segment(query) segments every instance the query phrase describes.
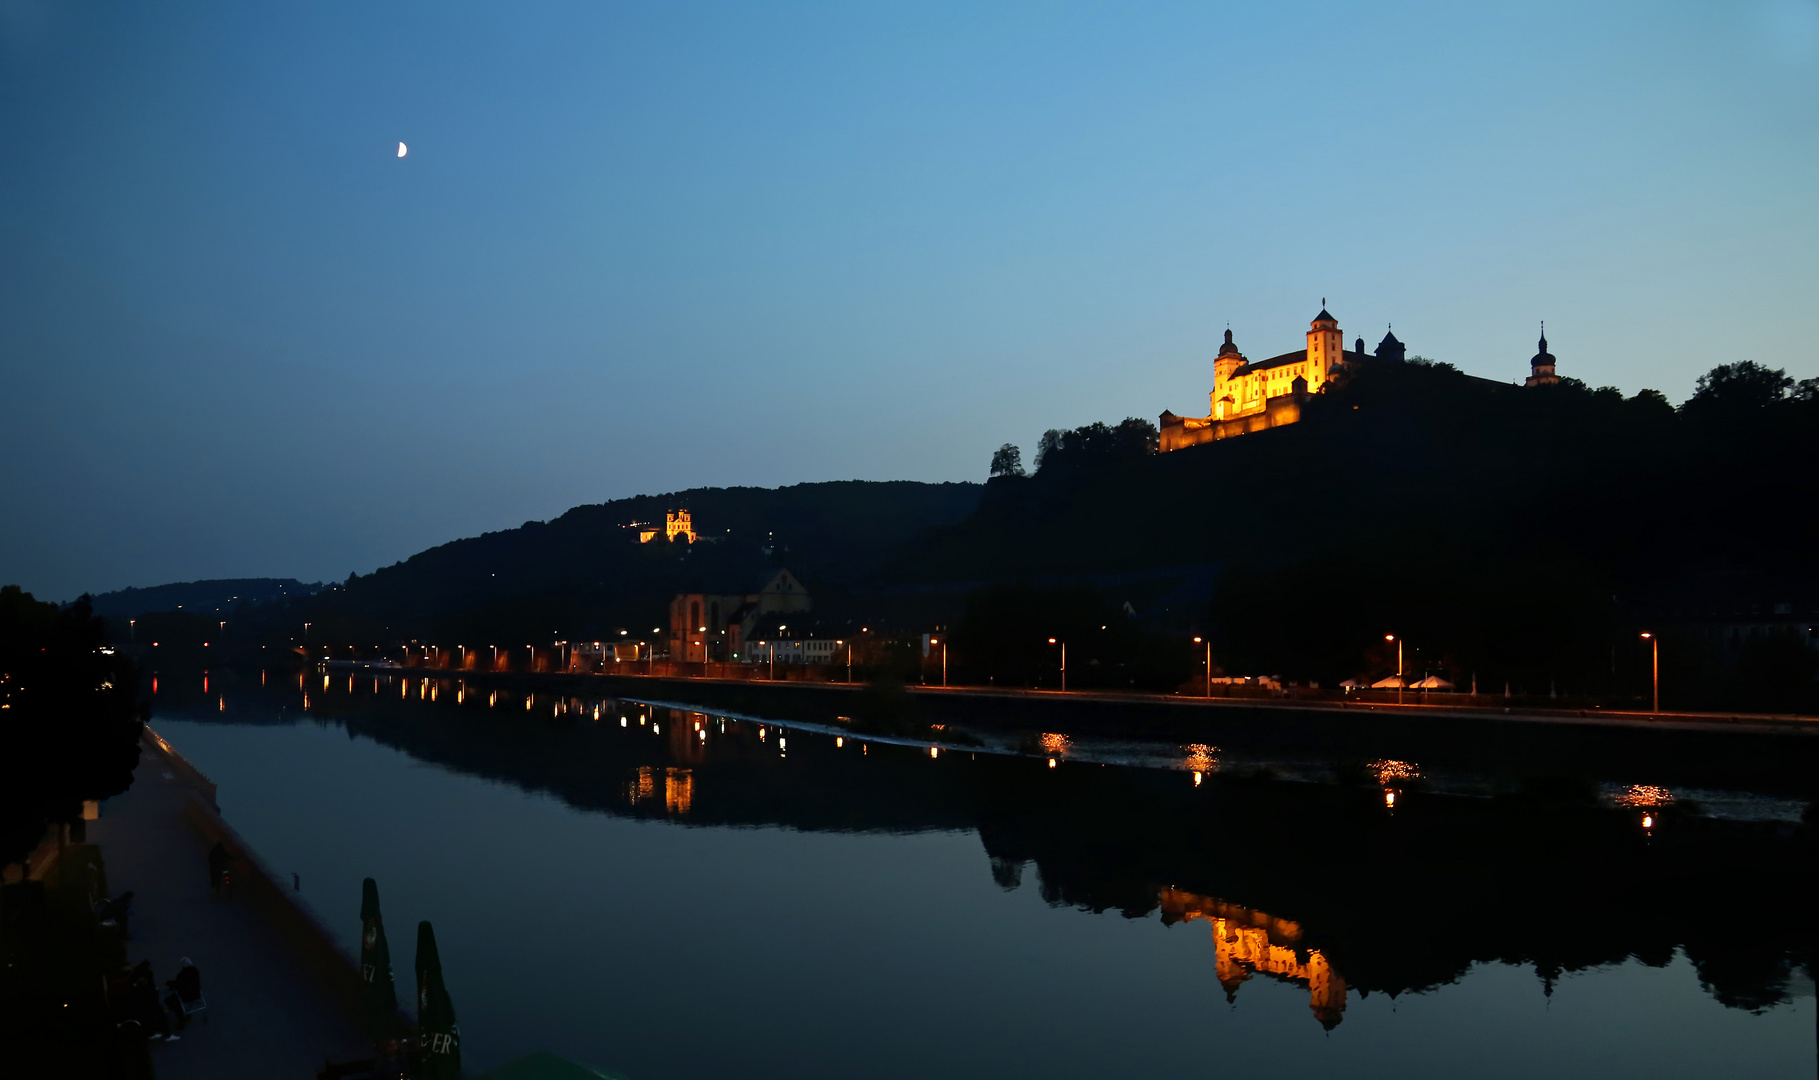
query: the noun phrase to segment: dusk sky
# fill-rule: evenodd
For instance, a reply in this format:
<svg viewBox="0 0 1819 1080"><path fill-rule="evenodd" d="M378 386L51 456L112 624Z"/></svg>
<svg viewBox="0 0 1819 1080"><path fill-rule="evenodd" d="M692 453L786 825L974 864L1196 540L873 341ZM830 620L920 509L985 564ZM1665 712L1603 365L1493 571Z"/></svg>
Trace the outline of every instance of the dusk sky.
<svg viewBox="0 0 1819 1080"><path fill-rule="evenodd" d="M1252 359L1296 349L1323 296L1347 336L1375 344L1390 322L1411 351L1493 379L1521 379L1543 318L1562 375L1685 399L1701 371L1738 359L1819 375L1810 319L1819 272L1819 10L1815 0L1608 4L425 4L76 4L6 0L0 16L0 577L51 599L165 581L242 575L343 579L450 539L555 516L577 504L697 486L859 479L982 480L993 448L1095 420L1206 413L1215 348L1227 323Z"/></svg>

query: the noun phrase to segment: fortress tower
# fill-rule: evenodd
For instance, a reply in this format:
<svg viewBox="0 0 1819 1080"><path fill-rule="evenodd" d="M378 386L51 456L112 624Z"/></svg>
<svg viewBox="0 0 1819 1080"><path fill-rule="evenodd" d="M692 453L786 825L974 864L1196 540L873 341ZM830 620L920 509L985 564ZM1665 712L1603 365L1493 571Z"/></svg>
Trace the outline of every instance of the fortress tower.
<svg viewBox="0 0 1819 1080"><path fill-rule="evenodd" d="M1343 338L1336 321L1325 308L1323 298L1323 307L1310 325L1306 338L1307 342L1306 359L1307 366L1306 377L1309 390L1318 390L1330 376L1330 372L1343 363Z"/></svg>
<svg viewBox="0 0 1819 1080"><path fill-rule="evenodd" d="M1404 362L1406 353L1406 346L1392 332L1387 333L1378 346L1375 354L1377 359L1394 362ZM1360 348L1360 354L1364 351Z"/></svg>

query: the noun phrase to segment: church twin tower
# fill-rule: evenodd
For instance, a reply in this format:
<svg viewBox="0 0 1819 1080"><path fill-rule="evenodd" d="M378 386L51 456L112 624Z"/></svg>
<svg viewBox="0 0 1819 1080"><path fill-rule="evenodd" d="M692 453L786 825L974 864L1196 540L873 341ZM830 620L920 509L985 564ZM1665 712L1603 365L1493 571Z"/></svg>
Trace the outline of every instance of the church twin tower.
<svg viewBox="0 0 1819 1080"><path fill-rule="evenodd" d="M1366 354L1364 339L1357 338L1354 349L1347 351L1336 319L1323 306L1306 333L1306 348L1253 363L1240 353L1228 328L1215 360L1209 414L1203 418L1179 417L1168 411L1160 416L1160 450L1167 451L1299 421L1307 395L1322 392L1337 372L1348 365L1404 361L1406 348L1391 332L1386 334L1373 355ZM1555 383L1554 361L1543 335L1527 386Z"/></svg>

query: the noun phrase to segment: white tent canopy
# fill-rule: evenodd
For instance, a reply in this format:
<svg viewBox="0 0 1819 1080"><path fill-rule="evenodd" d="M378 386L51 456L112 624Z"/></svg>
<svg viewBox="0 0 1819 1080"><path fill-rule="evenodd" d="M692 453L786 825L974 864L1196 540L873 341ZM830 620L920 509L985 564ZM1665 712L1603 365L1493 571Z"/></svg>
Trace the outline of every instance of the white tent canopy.
<svg viewBox="0 0 1819 1080"><path fill-rule="evenodd" d="M1427 690L1447 690L1454 689L1454 684L1436 676L1430 675L1419 681L1411 684L1411 688Z"/></svg>
<svg viewBox="0 0 1819 1080"><path fill-rule="evenodd" d="M1400 675L1393 675L1378 681L1371 684L1371 688L1376 689L1383 689L1402 688L1407 685Z"/></svg>

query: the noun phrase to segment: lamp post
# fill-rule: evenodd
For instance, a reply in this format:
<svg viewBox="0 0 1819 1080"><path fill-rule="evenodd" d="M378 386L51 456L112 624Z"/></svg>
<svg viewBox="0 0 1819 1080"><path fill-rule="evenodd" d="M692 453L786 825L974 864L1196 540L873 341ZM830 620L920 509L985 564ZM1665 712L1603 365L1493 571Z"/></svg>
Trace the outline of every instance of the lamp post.
<svg viewBox="0 0 1819 1080"><path fill-rule="evenodd" d="M944 640L936 637L930 637L930 645L938 645L941 647L942 663L942 687L947 688L947 663L946 644Z"/></svg>
<svg viewBox="0 0 1819 1080"><path fill-rule="evenodd" d="M836 645L845 645L846 651L846 683L850 684L852 680L852 647L851 642L837 640Z"/></svg>
<svg viewBox="0 0 1819 1080"><path fill-rule="evenodd" d="M1652 668L1653 712L1658 714L1660 710L1659 697L1659 659L1658 638L1653 632L1642 632L1640 637L1649 641L1651 645L1652 661Z"/></svg>
<svg viewBox="0 0 1819 1080"><path fill-rule="evenodd" d="M1204 643L1205 645L1205 696L1210 698L1210 639L1206 639ZM1193 639L1195 643L1202 643L1203 640L1200 636Z"/></svg>
<svg viewBox="0 0 1819 1080"><path fill-rule="evenodd" d="M129 641L136 641L136 619L129 619Z"/></svg>
<svg viewBox="0 0 1819 1080"><path fill-rule="evenodd" d="M1398 686L1398 704L1402 703L1405 681L1403 655L1403 641L1395 635L1385 635L1385 641L1395 641L1397 646L1398 664L1397 670Z"/></svg>
<svg viewBox="0 0 1819 1080"><path fill-rule="evenodd" d="M1061 680L1061 691L1066 692L1066 673L1067 669L1066 656L1066 643L1052 637L1047 640L1051 644L1059 644L1061 652L1060 674Z"/></svg>

